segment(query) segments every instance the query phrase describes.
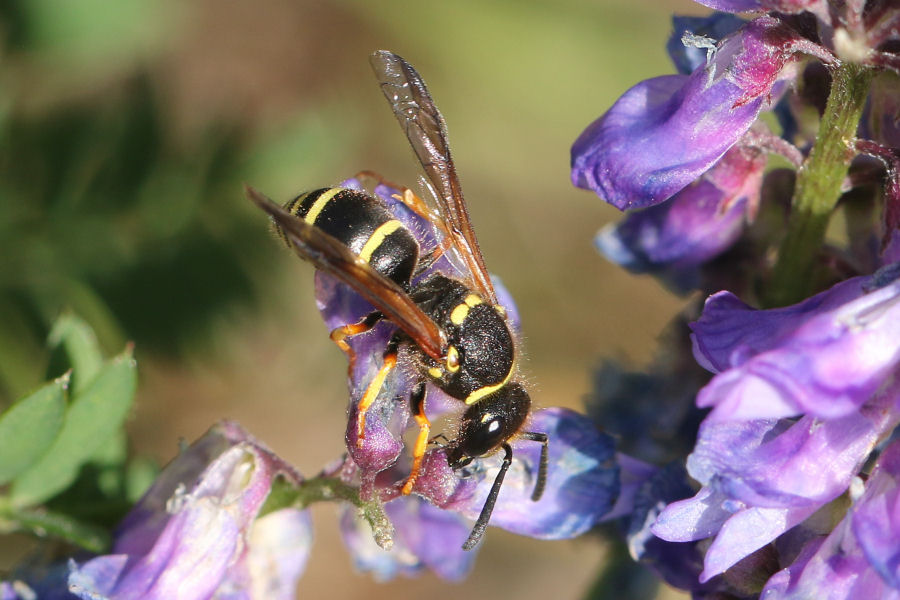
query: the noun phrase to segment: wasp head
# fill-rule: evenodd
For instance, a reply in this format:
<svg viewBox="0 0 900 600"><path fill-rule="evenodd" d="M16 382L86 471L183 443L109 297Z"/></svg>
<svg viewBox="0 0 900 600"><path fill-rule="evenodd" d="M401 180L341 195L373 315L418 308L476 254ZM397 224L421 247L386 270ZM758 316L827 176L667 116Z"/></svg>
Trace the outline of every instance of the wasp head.
<svg viewBox="0 0 900 600"><path fill-rule="evenodd" d="M463 414L456 439L448 447L448 462L451 468L457 469L468 465L473 459L493 452L518 432L522 427L529 413L531 402L530 397L521 384L511 383L472 404Z"/></svg>

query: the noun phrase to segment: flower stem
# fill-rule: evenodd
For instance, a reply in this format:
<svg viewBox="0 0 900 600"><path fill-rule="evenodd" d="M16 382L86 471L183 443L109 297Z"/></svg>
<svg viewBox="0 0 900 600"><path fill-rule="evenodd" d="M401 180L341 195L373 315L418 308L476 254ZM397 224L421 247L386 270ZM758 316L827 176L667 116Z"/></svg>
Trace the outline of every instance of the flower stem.
<svg viewBox="0 0 900 600"><path fill-rule="evenodd" d="M787 233L782 243L769 286L766 302L768 306L782 306L798 302L815 291L819 282L816 276L816 256L822 247L828 222L841 193L841 187L854 154L853 147L857 127L867 98L872 71L861 65L846 62L833 71L832 87L819 128L818 136L806 162L798 171Z"/></svg>
<svg viewBox="0 0 900 600"><path fill-rule="evenodd" d="M391 548L393 541L393 526L388 518L380 501L376 500L366 501L361 499L357 488L347 484L336 478L324 476L304 480L299 486L282 478L277 478L273 483L269 496L260 512L260 516L290 506L303 510L314 503L322 501L346 501L357 507L358 514L371 525L374 538L377 544L386 550Z"/></svg>

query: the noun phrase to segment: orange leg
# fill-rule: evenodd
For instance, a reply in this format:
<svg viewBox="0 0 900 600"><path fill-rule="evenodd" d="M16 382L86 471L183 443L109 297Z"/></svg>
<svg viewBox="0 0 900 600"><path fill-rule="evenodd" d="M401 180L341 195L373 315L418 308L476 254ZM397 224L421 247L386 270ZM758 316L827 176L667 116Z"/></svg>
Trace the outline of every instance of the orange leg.
<svg viewBox="0 0 900 600"><path fill-rule="evenodd" d="M407 188L402 188L402 192L393 196L396 199L400 201L408 208L416 214L425 219L439 224L443 226L441 220L429 206L411 190Z"/></svg>
<svg viewBox="0 0 900 600"><path fill-rule="evenodd" d="M384 316L380 311L374 311L357 323L344 325L331 331L330 336L331 340L348 356L349 362L349 371L352 372L355 361L355 354L350 346L346 341L346 338L371 330Z"/></svg>
<svg viewBox="0 0 900 600"><path fill-rule="evenodd" d="M369 170L365 170L357 173L355 177L367 188L366 181L373 180L378 183L401 191L400 194L393 195L394 198L404 203L408 208L421 217L431 221L441 221L431 208L413 192L409 189L384 178L378 173Z"/></svg>
<svg viewBox="0 0 900 600"><path fill-rule="evenodd" d="M384 356L384 362L367 388L358 406L357 425L357 447L362 447L365 437L365 423L366 413L374 402L383 386L386 378L390 371L396 366L397 358L396 350L392 348L387 351Z"/></svg>
<svg viewBox="0 0 900 600"><path fill-rule="evenodd" d="M420 429L413 450L413 464L410 474L404 484L401 491L402 495L407 495L411 493L416 480L419 474L424 456L428 443L428 439L431 425L425 413L425 386L421 382L413 391L411 395L411 403L414 410L414 418Z"/></svg>

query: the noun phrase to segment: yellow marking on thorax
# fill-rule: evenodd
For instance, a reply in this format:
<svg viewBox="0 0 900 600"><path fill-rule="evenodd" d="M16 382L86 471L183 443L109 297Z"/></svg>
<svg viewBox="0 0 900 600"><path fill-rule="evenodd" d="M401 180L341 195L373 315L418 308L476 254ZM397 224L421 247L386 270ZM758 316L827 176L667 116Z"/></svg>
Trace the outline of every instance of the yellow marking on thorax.
<svg viewBox="0 0 900 600"><path fill-rule="evenodd" d="M439 379L443 376L443 372L440 368L436 367L432 367L428 369L428 373L431 377L435 379Z"/></svg>
<svg viewBox="0 0 900 600"><path fill-rule="evenodd" d="M465 400L465 405L471 405L500 389L509 383L513 373L515 365L512 365L509 371L501 382L493 385L489 385L475 390L468 395Z"/></svg>
<svg viewBox="0 0 900 600"><path fill-rule="evenodd" d="M462 324L466 318L468 314L470 307L464 303L461 303L454 308L451 313L450 317L451 323L458 326Z"/></svg>
<svg viewBox="0 0 900 600"><path fill-rule="evenodd" d="M311 225L313 225L321 212L325 207L338 193L342 192L346 188L331 188L323 193L316 199L304 218L305 222Z"/></svg>
<svg viewBox="0 0 900 600"><path fill-rule="evenodd" d="M482 299L478 296L474 294L469 294L463 301L452 310L450 317L451 323L458 326L464 322L469 312L470 308L482 303Z"/></svg>
<svg viewBox="0 0 900 600"><path fill-rule="evenodd" d="M359 254L359 258L365 262L369 262L373 254L384 241L386 237L401 227L401 223L398 220L394 219L384 223L377 228L366 242Z"/></svg>

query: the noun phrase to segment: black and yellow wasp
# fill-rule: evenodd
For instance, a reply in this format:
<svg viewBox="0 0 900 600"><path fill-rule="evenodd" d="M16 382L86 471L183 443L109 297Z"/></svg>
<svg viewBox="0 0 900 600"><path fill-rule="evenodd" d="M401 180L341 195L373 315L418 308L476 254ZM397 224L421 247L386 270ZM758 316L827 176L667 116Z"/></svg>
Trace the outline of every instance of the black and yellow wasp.
<svg viewBox="0 0 900 600"><path fill-rule="evenodd" d="M410 401L419 432L413 451L413 465L401 491L410 494L422 467L431 427L425 411L426 381L466 405L456 437L446 444L447 461L454 470L464 467L477 458L502 449L505 455L484 506L463 549L472 549L482 537L513 454L509 441L516 436L543 444L532 501L539 500L546 482L548 440L546 434L523 430L531 408L531 398L517 377L517 341L495 291L474 233L450 152L445 123L419 74L402 58L388 51L377 51L370 60L381 87L420 162L437 202L437 213L407 189L399 199L416 214L429 220L444 237L437 248L423 255L415 236L397 220L382 200L356 189L326 188L304 193L281 207L248 186L247 195L272 217L279 235L302 258L351 287L377 309L359 321L334 330L330 336L348 353L347 337L369 331L384 318L398 327L383 353L383 363L358 404L358 443L365 439L365 417L389 373L396 365L399 347L410 348L418 379L410 391ZM421 277L444 252L456 252L469 276L453 277L437 272Z"/></svg>

